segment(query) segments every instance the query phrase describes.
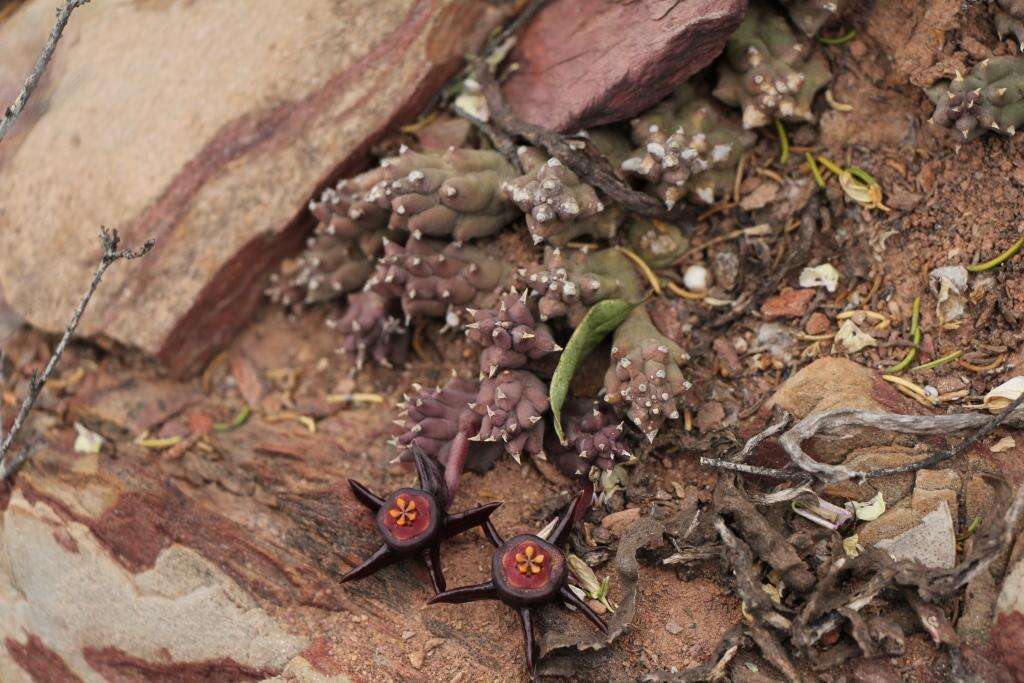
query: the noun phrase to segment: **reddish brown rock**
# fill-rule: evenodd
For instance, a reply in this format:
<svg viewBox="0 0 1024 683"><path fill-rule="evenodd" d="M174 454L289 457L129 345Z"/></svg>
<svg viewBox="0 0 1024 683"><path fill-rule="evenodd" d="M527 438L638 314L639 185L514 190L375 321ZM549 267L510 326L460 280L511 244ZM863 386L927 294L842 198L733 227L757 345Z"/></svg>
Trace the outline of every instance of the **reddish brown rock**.
<svg viewBox="0 0 1024 683"><path fill-rule="evenodd" d="M477 47L499 17L490 4L469 0L398 0L386 3L312 0L301 4L271 3L254 13L243 3L91 3L75 12L40 90L0 150L0 282L11 306L35 325L50 331L62 329L98 261L98 226L118 228L129 245L156 236L159 244L145 260L112 268L81 327L83 335L105 335L156 355L177 372L197 369L249 319L260 299L264 275L301 243L308 199L327 182L356 168L372 143L394 124L412 119L459 66L463 55ZM51 0L28 0L0 26L0 94L17 91L54 18Z"/></svg>
<svg viewBox="0 0 1024 683"><path fill-rule="evenodd" d="M746 0L648 0L641 2L609 2L605 0L556 0L545 7L527 27L511 57L521 68L508 81L504 90L514 111L525 120L552 129L568 131L621 120L635 115L668 95L673 89L717 57L746 10Z"/></svg>
<svg viewBox="0 0 1024 683"><path fill-rule="evenodd" d="M798 289L786 288L776 295L766 300L761 307L761 313L766 319L785 318L801 317L815 294L815 289Z"/></svg>
<svg viewBox="0 0 1024 683"><path fill-rule="evenodd" d="M809 317L804 329L807 334L814 335L818 335L823 334L829 330L831 323L828 317L824 313L816 312Z"/></svg>

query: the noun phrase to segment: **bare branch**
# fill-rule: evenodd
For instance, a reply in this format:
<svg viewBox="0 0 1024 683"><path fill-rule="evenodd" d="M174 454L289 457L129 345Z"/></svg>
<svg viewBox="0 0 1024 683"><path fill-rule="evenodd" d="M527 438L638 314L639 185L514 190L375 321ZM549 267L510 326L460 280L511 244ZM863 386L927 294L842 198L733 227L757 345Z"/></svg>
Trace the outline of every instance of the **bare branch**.
<svg viewBox="0 0 1024 683"><path fill-rule="evenodd" d="M485 61L477 57L474 61L474 78L480 84L494 126L509 135L523 138L533 145L541 148L560 161L586 182L596 187L630 211L648 217L669 221L679 220L682 210L669 211L661 201L643 192L633 190L617 176L613 167L605 157L574 148L564 136L521 120L513 114L503 96L500 86Z"/></svg>
<svg viewBox="0 0 1024 683"><path fill-rule="evenodd" d="M56 46L67 24L73 10L87 3L91 0L66 0L65 4L57 10L56 20L42 51L19 94L12 105L6 108L0 122L0 142L4 138L7 132L17 119L37 85L52 58Z"/></svg>
<svg viewBox="0 0 1024 683"><path fill-rule="evenodd" d="M832 483L846 480L879 477L911 472L930 467L962 454L1004 422L1024 400L1024 395L1016 399L995 417L980 414L924 415L903 415L892 413L879 413L853 409L839 409L806 416L780 437L779 443L796 466L823 482ZM842 465L831 465L814 460L800 447L803 442L818 434L841 434L852 427L867 427L887 431L921 435L946 433L971 429L977 430L953 449L937 452L924 460L901 467L867 471L852 470Z"/></svg>
<svg viewBox="0 0 1024 683"><path fill-rule="evenodd" d="M88 288L75 310L71 320L42 373L33 375L28 388L28 392L10 430L0 443L0 481L6 481L28 457L30 449L26 449L17 457L7 458L14 439L22 428L42 389L60 362L61 358L106 270L111 264L120 259L131 260L145 256L156 243L152 238L137 250L119 249L120 238L116 230L108 231L101 227L100 234L103 251L100 262Z"/></svg>

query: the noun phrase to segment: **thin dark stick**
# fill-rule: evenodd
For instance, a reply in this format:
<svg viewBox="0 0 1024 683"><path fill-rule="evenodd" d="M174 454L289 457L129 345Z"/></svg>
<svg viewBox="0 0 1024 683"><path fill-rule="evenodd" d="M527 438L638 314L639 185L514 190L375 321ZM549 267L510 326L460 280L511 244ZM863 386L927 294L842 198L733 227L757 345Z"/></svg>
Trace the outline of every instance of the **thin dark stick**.
<svg viewBox="0 0 1024 683"><path fill-rule="evenodd" d="M0 481L6 481L27 459L31 450L23 450L19 455L12 458L6 457L14 439L22 428L42 389L60 362L63 353L103 276L109 266L120 259L131 260L145 256L156 243L152 238L137 250L119 250L120 238L116 230L108 232L105 228L100 228L100 237L104 251L99 264L88 289L77 306L70 322L41 374L33 373L26 396L11 429L0 444Z"/></svg>
<svg viewBox="0 0 1024 683"><path fill-rule="evenodd" d="M713 468L774 478L782 480L793 481L797 481L807 479L806 473L799 471L789 471L773 468L759 466L716 459L701 457L699 461L701 465Z"/></svg>
<svg viewBox="0 0 1024 683"><path fill-rule="evenodd" d="M7 107L0 122L0 141L4 138L8 130L14 123L24 108L52 58L56 46L67 24L73 10L87 3L91 0L67 0L63 6L58 8L56 20L45 45L26 81L22 89L12 105Z"/></svg>
<svg viewBox="0 0 1024 683"><path fill-rule="evenodd" d="M474 78L480 86L487 103L492 123L508 135L524 138L532 145L543 148L547 153L556 158L575 173L584 181L596 187L630 211L644 216L669 221L677 220L681 215L667 209L661 201L650 195L632 189L619 178L608 160L601 156L590 154L586 148L581 150L574 148L564 136L535 125L520 120L512 113L506 102L496 79L484 61L478 57L474 60Z"/></svg>

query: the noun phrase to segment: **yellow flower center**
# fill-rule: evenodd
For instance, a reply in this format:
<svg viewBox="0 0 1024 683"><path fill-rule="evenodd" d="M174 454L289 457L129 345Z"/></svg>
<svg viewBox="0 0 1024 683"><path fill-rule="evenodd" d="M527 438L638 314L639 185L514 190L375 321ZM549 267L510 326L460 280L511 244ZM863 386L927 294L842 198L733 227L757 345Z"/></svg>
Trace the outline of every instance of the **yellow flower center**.
<svg viewBox="0 0 1024 683"><path fill-rule="evenodd" d="M542 553L537 553L535 546L531 545L527 545L521 553L517 553L515 557L517 564L518 571L522 574L538 574L541 570L545 557Z"/></svg>
<svg viewBox="0 0 1024 683"><path fill-rule="evenodd" d="M389 509L389 515L395 519L395 523L399 526L404 526L412 523L417 517L416 505L415 501L407 501L402 497L398 497L395 501L395 508Z"/></svg>

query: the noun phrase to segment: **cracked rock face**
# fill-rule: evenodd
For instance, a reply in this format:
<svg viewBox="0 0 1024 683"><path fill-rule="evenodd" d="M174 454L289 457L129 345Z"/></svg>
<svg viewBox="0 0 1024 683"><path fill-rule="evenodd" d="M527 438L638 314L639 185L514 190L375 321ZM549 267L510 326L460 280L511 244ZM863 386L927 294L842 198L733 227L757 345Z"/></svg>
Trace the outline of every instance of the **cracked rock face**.
<svg viewBox="0 0 1024 683"><path fill-rule="evenodd" d="M300 13L280 2L255 15L243 14L240 6L198 3L161 5L161 12L146 4L93 3L69 22L56 60L0 151L0 284L10 305L34 326L59 333L94 272L99 252L95 231L82 229L83 220L118 227L125 246L138 246L151 237L159 238L152 254L130 266L110 268L79 329L82 336L104 335L152 354L178 375L200 371L251 318L261 303L263 284L285 255L299 252L304 236L295 221L326 179L358 162L382 133L429 103L438 86L460 70L464 54L475 52L502 17L491 3L443 0L420 6L408 0L372 5L309 0ZM18 92L53 24L53 6L48 0L27 0L0 25L0 92ZM62 277L54 279L38 258L56 251L75 256L62 265ZM81 176L87 158L92 191L67 194L67 179ZM110 111L117 111L116 131L111 130ZM124 140L138 141L126 155Z"/></svg>
<svg viewBox="0 0 1024 683"><path fill-rule="evenodd" d="M305 637L291 635L238 584L195 550L175 544L159 552L151 568L136 572L126 571L116 556L85 525L68 520L48 503L30 502L19 491L12 494L0 525L0 545L6 559L0 565L0 643L6 643L4 656L0 656L0 678L13 681L26 680L24 671L35 674L35 680L97 680L99 672L107 680L117 679L128 662L185 677L198 674L205 662L210 674L231 677L271 676L278 672L309 643Z"/></svg>
<svg viewBox="0 0 1024 683"><path fill-rule="evenodd" d="M626 119L654 105L689 77L712 62L720 53L724 44L741 20L747 4L742 0L687 0L683 2L608 2L604 0L553 0L525 26L509 60L519 65L503 87L507 98L517 116L530 123L566 133Z"/></svg>
<svg viewBox="0 0 1024 683"><path fill-rule="evenodd" d="M543 450L544 430L543 415L549 407L548 393L546 384L532 373L520 370L505 370L492 377L484 379L472 408L481 417L481 426L473 441L504 443L506 451L519 463L523 454L540 457L546 457Z"/></svg>

